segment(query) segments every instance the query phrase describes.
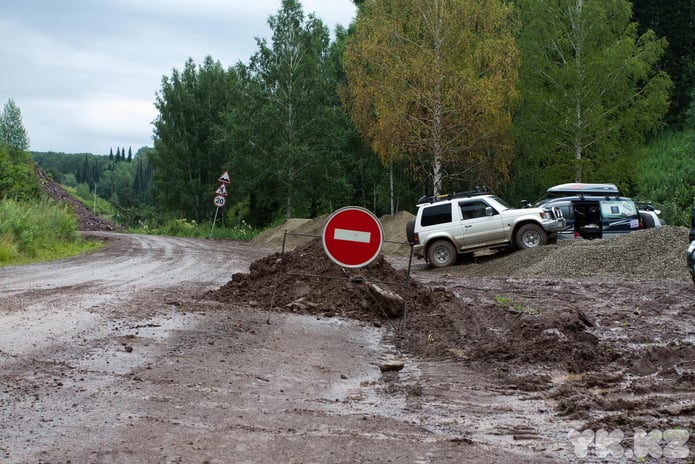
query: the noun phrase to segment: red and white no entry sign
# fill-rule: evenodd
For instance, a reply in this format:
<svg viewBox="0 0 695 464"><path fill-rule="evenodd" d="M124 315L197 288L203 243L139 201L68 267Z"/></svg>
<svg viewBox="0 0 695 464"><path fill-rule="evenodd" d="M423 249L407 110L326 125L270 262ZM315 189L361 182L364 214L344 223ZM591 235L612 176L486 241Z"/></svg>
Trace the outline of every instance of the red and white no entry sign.
<svg viewBox="0 0 695 464"><path fill-rule="evenodd" d="M327 255L332 261L341 266L351 268L357 268L366 266L376 259L381 251L384 238L383 229L377 217L368 210L358 207L344 207L334 212L327 220L324 227L322 236L323 246Z"/></svg>

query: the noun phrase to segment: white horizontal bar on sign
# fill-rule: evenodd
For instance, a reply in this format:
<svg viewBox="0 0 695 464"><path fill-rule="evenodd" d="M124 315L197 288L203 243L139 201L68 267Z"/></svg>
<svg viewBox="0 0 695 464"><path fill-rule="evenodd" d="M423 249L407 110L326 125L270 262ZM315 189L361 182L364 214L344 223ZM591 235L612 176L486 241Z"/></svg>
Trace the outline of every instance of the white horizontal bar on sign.
<svg viewBox="0 0 695 464"><path fill-rule="evenodd" d="M362 243L370 243L371 236L370 232L359 231L343 229L336 228L334 231L334 239L339 240L350 241Z"/></svg>

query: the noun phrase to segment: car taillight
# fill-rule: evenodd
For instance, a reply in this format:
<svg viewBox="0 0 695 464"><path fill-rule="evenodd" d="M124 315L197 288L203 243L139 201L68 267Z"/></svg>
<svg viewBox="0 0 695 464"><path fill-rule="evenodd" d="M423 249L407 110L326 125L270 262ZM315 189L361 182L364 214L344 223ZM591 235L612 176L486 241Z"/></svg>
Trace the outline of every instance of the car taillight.
<svg viewBox="0 0 695 464"><path fill-rule="evenodd" d="M414 233L413 236L414 244L418 244L420 243L419 239L419 235L418 233Z"/></svg>

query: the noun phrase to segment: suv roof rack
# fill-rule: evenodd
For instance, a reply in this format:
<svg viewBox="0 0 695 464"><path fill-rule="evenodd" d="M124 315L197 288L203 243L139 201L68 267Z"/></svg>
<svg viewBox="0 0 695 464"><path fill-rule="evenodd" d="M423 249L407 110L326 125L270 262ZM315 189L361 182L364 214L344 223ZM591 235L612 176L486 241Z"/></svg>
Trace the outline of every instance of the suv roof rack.
<svg viewBox="0 0 695 464"><path fill-rule="evenodd" d="M484 185L483 187L477 187L473 190L461 192L456 192L449 194L443 194L428 196L423 196L419 198L417 204L430 203L441 201L445 201L457 198L467 198L475 196L484 195L489 193Z"/></svg>

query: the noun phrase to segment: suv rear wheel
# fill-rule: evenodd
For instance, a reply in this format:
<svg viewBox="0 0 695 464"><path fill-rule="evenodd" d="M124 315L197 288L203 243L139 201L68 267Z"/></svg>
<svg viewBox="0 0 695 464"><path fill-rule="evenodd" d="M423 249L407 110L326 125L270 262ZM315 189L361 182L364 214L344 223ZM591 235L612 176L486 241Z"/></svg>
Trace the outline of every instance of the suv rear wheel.
<svg viewBox="0 0 695 464"><path fill-rule="evenodd" d="M452 243L446 240L437 240L428 247L428 261L435 267L446 267L455 264L458 256L456 249Z"/></svg>
<svg viewBox="0 0 695 464"><path fill-rule="evenodd" d="M520 227L517 232L515 238L516 245L520 249L525 249L534 248L546 244L548 239L546 233L540 226L533 224L527 224Z"/></svg>
<svg viewBox="0 0 695 464"><path fill-rule="evenodd" d="M414 233L415 225L415 221L413 220L406 223L406 237L408 241L411 245L415 243L415 237Z"/></svg>

